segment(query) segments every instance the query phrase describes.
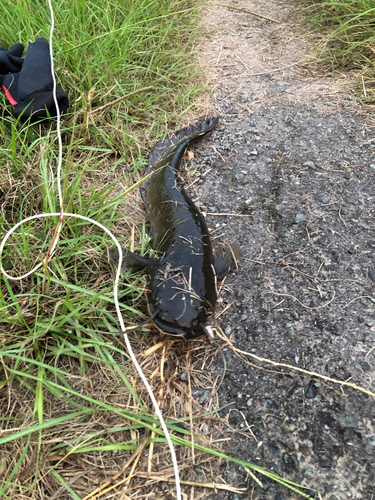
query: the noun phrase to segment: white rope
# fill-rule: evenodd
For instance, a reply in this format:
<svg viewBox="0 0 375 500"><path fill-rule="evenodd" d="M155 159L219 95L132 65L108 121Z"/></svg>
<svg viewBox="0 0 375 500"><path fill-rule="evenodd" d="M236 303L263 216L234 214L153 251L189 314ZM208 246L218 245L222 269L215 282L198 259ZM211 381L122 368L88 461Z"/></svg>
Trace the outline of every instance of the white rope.
<svg viewBox="0 0 375 500"><path fill-rule="evenodd" d="M61 176L62 154L62 148L61 125L61 118L57 100L56 95L56 80L54 72L53 49L53 34L55 21L54 20L54 14L52 5L51 0L48 0L50 11L51 20L50 37L49 43L50 45L50 55L51 71L53 83L53 96L56 109L57 117L57 132L59 151L57 170L57 175L58 193L60 209L62 212L63 208L63 200L61 188Z"/></svg>
<svg viewBox="0 0 375 500"><path fill-rule="evenodd" d="M63 212L63 199L61 187L62 144L60 121L60 112L56 96L56 81L54 73L52 41L54 26L54 15L51 0L48 0L51 16L50 43L50 58L53 83L53 95L57 116L57 132L59 148L59 153L57 171L57 177L58 193L60 209L60 213L44 213L32 216L24 219L11 228L6 234L0 244L0 271L10 280L20 280L32 274L45 263L48 265L48 261L52 257L58 241L64 216L76 218L87 221L99 227L110 236L116 245L119 253L119 257L114 286L114 300L117 314L120 326L124 334L124 338L128 351L135 366L149 394L169 446L174 469L177 500L182 500L179 473L176 455L168 430L155 397L149 384L134 354L127 334L119 304L118 297L118 290L123 257L121 246L115 236L104 226L100 223L87 217L77 214ZM2 259L2 253L7 240L16 229L26 222L40 218L50 217L51 216L59 216L59 221L53 242L44 261L35 266L32 270L21 276L17 277L10 276L3 268Z"/></svg>

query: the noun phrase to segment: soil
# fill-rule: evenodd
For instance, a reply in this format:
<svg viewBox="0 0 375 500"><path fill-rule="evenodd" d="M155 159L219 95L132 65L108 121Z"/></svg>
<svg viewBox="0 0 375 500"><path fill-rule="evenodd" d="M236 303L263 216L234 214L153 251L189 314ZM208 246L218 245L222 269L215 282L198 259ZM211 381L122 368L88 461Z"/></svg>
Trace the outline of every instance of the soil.
<svg viewBox="0 0 375 500"><path fill-rule="evenodd" d="M277 19L280 24L240 11L217 6L204 9L202 20L203 40L200 59L213 95L212 108L220 117L220 125L212 135L197 146L191 164L199 167L199 179L194 185L194 200L206 215L214 239L241 243L243 253L238 272L227 278L222 291L223 311L218 321L236 348L258 356L352 383L374 393L375 319L374 209L375 205L375 139L371 122L374 113L360 104L350 83L353 76L322 78L313 59L314 49L311 37L304 32L296 7L284 0L234 1L230 5ZM374 398L362 392L313 377L279 374L292 371L247 358L254 366L242 362L229 346L222 348L226 361L225 375L218 390L222 418L226 416L231 439L222 447L236 457L260 465L288 479L317 490L315 498L333 500L375 498L375 455ZM294 493L257 475L263 482L262 488L239 466L224 464L221 478L234 486L247 486L247 494L220 492L203 497L208 499L241 498L282 500L298 498ZM223 361L218 355L215 370L223 370Z"/></svg>

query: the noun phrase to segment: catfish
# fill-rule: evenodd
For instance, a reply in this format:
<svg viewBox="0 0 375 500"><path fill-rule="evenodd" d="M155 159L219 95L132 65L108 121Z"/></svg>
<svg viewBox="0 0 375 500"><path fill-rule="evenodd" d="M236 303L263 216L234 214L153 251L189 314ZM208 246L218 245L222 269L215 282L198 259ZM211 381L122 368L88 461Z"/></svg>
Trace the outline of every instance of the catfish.
<svg viewBox="0 0 375 500"><path fill-rule="evenodd" d="M218 281L223 279L226 274L237 265L237 260L242 253L238 245L221 244L213 250L208 228L204 217L188 195L183 186L183 182L179 175L182 159L187 146L213 129L218 122L218 118L214 117L205 120L198 125L186 127L163 139L150 151L146 174L153 173L141 187L141 195L146 207L153 247L159 254L160 258L146 259L123 248L123 268L136 264L147 266L149 281L147 292L147 301L152 320L158 329L171 336L189 339L193 339L205 334L211 342L214 338L212 327L215 308L218 296ZM108 252L108 261L118 261L118 251L115 249Z"/></svg>

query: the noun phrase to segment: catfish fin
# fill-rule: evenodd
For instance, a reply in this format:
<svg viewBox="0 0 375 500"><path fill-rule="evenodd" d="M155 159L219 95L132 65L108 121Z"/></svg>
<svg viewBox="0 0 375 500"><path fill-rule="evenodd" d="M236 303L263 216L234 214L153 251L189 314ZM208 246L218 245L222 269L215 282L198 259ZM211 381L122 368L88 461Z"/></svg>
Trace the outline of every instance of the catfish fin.
<svg viewBox="0 0 375 500"><path fill-rule="evenodd" d="M219 243L214 250L214 265L218 280L222 280L232 269L237 268L237 262L242 254L242 250L238 244Z"/></svg>
<svg viewBox="0 0 375 500"><path fill-rule="evenodd" d="M122 268L125 270L131 267L142 267L146 266L149 267L151 263L151 260L144 257L138 255L126 249L122 248L123 253L123 257ZM104 256L108 262L113 262L117 263L119 259L119 252L117 248L110 250L107 248L104 254Z"/></svg>

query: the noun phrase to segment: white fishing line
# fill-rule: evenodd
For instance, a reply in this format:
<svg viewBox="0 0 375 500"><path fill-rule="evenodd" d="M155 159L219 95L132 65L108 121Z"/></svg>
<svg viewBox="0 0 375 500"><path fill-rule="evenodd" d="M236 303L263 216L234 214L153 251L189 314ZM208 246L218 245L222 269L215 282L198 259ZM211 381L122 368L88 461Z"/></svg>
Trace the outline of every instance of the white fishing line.
<svg viewBox="0 0 375 500"><path fill-rule="evenodd" d="M97 221L81 215L72 213L64 213L63 208L63 199L61 185L62 143L60 120L60 112L56 96L56 80L54 75L53 52L53 48L54 14L51 0L48 1L51 17L50 42L50 58L53 83L53 95L57 116L57 133L59 149L57 172L57 179L58 193L60 209L60 213L44 213L35 215L24 219L11 228L6 234L2 240L0 246L0 270L7 279L15 281L20 280L32 274L45 263L47 265L55 250L59 237L64 217L73 217L90 222L103 230L113 241L116 245L119 253L119 257L114 286L114 301L119 322L129 354L149 394L169 446L174 469L177 500L182 500L180 483L178 465L175 450L166 425L155 397L151 388L133 352L125 327L118 299L118 292L123 256L121 246L117 239L107 228ZM8 239L14 231L24 223L37 219L55 216L60 217L51 246L45 259L24 275L16 277L11 276L4 270L2 262L2 253L5 245Z"/></svg>

